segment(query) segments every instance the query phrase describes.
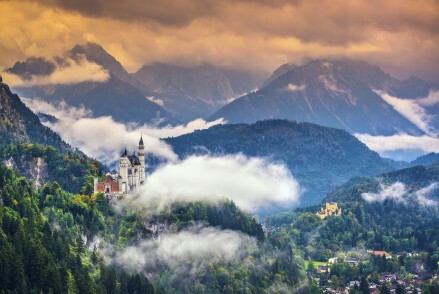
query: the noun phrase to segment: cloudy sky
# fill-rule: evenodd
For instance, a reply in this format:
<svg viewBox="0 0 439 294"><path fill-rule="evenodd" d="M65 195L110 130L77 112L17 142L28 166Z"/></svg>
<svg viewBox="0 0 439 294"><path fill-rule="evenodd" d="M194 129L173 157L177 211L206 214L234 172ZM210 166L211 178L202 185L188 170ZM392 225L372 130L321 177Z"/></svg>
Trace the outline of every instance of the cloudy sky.
<svg viewBox="0 0 439 294"><path fill-rule="evenodd" d="M338 0L254 0L126 0L60 0L16 1L0 0L0 67L9 67L16 61L35 55L49 57L59 54L79 43L92 41L100 44L119 60L130 71L135 71L143 64L158 61L175 63L196 64L207 62L218 65L256 70L271 71L281 64L287 62L300 62L307 58L344 56L364 59L380 65L387 71L401 78L416 75L427 80L439 82L439 56L437 48L439 43L439 1L433 0L344 1Z"/></svg>

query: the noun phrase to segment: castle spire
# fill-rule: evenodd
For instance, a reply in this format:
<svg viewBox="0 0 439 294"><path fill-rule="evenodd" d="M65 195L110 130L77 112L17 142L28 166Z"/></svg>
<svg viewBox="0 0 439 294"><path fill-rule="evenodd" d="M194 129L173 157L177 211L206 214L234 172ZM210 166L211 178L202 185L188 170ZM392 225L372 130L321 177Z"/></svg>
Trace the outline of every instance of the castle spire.
<svg viewBox="0 0 439 294"><path fill-rule="evenodd" d="M144 145L143 141L143 137L141 133L141 139L140 137L139 145Z"/></svg>
<svg viewBox="0 0 439 294"><path fill-rule="evenodd" d="M127 155L127 151L126 146L122 155L122 157L128 156Z"/></svg>

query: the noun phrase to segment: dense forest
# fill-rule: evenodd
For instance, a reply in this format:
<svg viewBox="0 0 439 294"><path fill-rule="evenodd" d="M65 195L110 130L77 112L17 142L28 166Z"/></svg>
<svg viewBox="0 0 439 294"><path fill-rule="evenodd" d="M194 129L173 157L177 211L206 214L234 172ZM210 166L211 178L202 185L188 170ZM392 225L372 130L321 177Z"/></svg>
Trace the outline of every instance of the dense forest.
<svg viewBox="0 0 439 294"><path fill-rule="evenodd" d="M208 293L217 292L221 293L246 292L259 293L269 289L290 292L295 289L306 294L306 287L297 288L304 275L302 259L294 255L290 248L280 249L273 246L266 240L261 226L249 215L239 210L233 202L228 200L218 205L210 205L202 203L175 204L148 219L128 211L116 212L103 194L73 194L63 190L58 183L47 183L39 191L35 191L25 178L19 177L10 169L0 167L0 252L1 276L3 280L0 284L3 291L58 293L64 292L75 293L144 293L163 292ZM150 282L143 272L130 270L109 261L98 244L92 242L95 237L101 238L103 244L113 244L116 248L116 253L130 246L135 246L145 240L152 240L153 233L148 227L147 222L166 224L167 234L174 234L193 226L214 227L220 230L231 230L241 232L247 236L253 245L240 249L241 257L229 260L214 256L195 273L188 276L181 273L177 274L176 269L166 265L158 266Z"/></svg>
<svg viewBox="0 0 439 294"><path fill-rule="evenodd" d="M93 190L93 176L101 176L106 169L99 161L90 158L79 152L74 152L70 151L62 153L53 147L49 146L46 147L39 144L24 143L22 144L9 144L0 150L0 161L8 162L22 175L34 182L38 179L40 187L46 182L52 182L56 181L64 190L74 193L92 194Z"/></svg>
<svg viewBox="0 0 439 294"><path fill-rule="evenodd" d="M333 287L338 284L342 285L366 277L370 282L379 283L379 273L396 273L400 280L409 279L413 272L428 278L438 271L439 257L439 207L435 201L439 200L439 190L436 185L439 179L439 163L429 166L418 166L387 173L374 178L354 178L327 195L322 204L271 216L266 219L266 224L269 229L268 239L278 247L293 246L307 262L308 273L317 277L314 262L326 263L328 260L343 256L330 266L330 275L334 280L329 282ZM315 214L327 202L336 202L342 211L341 215L327 217L323 220ZM368 249L393 253L392 259L367 254ZM365 193L375 193L380 196L379 192L388 197L375 201L366 200ZM424 293L435 293L439 288L436 279L436 284L424 284ZM387 190L395 184L406 189L402 192ZM320 286L324 287L328 282L327 276L319 276ZM353 266L345 262L346 258L354 260L357 265ZM400 193L401 198L389 197L393 194ZM426 186L431 188L427 193Z"/></svg>
<svg viewBox="0 0 439 294"><path fill-rule="evenodd" d="M154 289L150 282L143 276L136 274L129 274L106 266L103 261L93 257L93 253L87 250L84 235L84 229L91 232L103 226L101 220L102 214L99 210L99 206L106 206L106 201L100 196L89 198L74 198L69 194L62 191L58 184L46 185L38 194L24 178L16 176L12 171L0 166L0 290L5 293L78 293L153 293ZM54 226L52 212L59 221L58 226Z"/></svg>

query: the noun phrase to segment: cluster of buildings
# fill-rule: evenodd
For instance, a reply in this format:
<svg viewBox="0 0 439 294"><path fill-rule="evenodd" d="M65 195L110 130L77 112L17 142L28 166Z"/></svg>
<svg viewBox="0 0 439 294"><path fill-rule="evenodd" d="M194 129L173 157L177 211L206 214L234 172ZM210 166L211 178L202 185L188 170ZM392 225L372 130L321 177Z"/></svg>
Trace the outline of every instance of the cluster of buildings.
<svg viewBox="0 0 439 294"><path fill-rule="evenodd" d="M316 213L316 215L322 219L322 220L326 218L326 217L340 215L342 214L341 208L339 208L337 203L335 202L326 202L324 209L322 206L321 210Z"/></svg>
<svg viewBox="0 0 439 294"><path fill-rule="evenodd" d="M119 164L119 170L108 173L103 181L99 182L97 178L94 179L94 193L102 192L109 196L116 196L135 193L139 187L144 184L146 178L145 169L145 149L142 136L141 137L139 143L137 155L135 151L130 155L128 153L126 147L120 157Z"/></svg>

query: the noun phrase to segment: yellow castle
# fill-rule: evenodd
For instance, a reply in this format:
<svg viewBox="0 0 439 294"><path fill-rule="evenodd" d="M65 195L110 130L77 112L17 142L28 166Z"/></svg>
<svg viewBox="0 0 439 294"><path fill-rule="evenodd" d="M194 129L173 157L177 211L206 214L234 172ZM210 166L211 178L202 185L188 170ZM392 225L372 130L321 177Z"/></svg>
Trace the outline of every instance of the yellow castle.
<svg viewBox="0 0 439 294"><path fill-rule="evenodd" d="M341 208L339 208L337 203L335 202L326 202L326 206L324 209L322 206L321 210L316 213L316 215L320 217L322 220L329 216L341 215L342 213Z"/></svg>

